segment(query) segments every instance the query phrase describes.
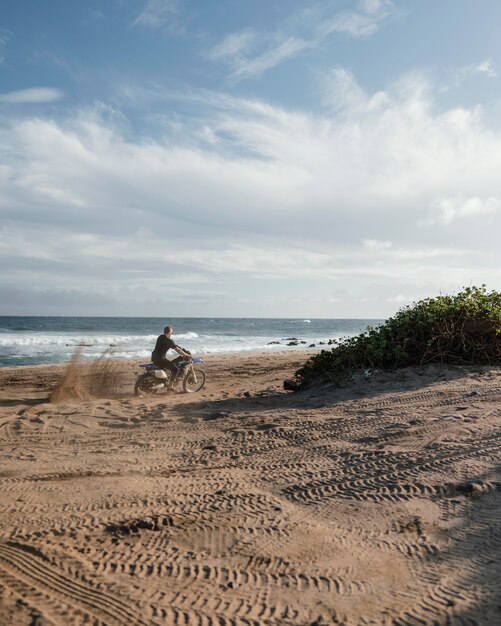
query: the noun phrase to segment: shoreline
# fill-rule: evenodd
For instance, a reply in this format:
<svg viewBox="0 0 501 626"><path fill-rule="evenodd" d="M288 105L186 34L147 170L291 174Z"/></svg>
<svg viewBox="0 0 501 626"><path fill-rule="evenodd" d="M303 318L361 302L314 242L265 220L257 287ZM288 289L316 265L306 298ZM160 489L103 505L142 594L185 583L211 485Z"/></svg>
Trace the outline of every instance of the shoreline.
<svg viewBox="0 0 501 626"><path fill-rule="evenodd" d="M220 390L228 379L228 385L235 383L235 377L239 378L239 385L245 386L246 376L250 379L257 377L261 381L274 375L273 386L274 391L282 391L283 381L281 374L282 370L287 378L292 377L308 358L318 352L310 350L289 350L270 352L245 352L205 356L203 366L206 372L208 380L207 388L214 384ZM16 366L0 368L0 407L11 398L23 396L33 402L38 398L42 401L48 401L48 396L65 377L72 367L72 361L65 363L45 365L44 364ZM142 371L139 365L145 361L137 359L110 359L115 369L119 371L115 397L133 397L134 382ZM98 360L86 361L81 360L77 365L84 376Z"/></svg>
<svg viewBox="0 0 501 626"><path fill-rule="evenodd" d="M223 357L225 358L233 356L237 358L247 355L258 355L265 356L279 354L307 354L305 360L310 356L322 350L331 349L331 345L326 343L322 345L318 345L313 348L309 345L302 348L292 347L284 347L284 349L252 350L244 350L223 352L204 354L193 352L193 357L202 358L208 361ZM45 363L29 363L16 365L10 364L4 365L0 364L0 371L7 369L26 368L49 367L61 367L68 366L72 360L71 358L65 361ZM115 357L111 354L108 358L117 362L130 363L145 363L150 361L146 358ZM87 365L95 361L101 357L84 357L79 360L82 364ZM175 358L174 354L170 354L170 358Z"/></svg>
<svg viewBox="0 0 501 626"><path fill-rule="evenodd" d="M294 360L304 355L304 362L311 356L326 348L323 346L320 348L305 348L301 349L293 348L285 350L274 350L266 351L260 350L252 351L248 350L204 355L197 354L193 354L194 357L203 359L205 363L213 363L218 360L227 361L233 358L237 360L260 357L264 358L271 357L285 360L290 357ZM43 363L16 365L0 365L0 375L7 370L20 371L28 369L39 370L43 368L61 369L66 368L72 363L71 359L67 361L55 363ZM136 367L150 361L137 358L114 357L106 357L118 363ZM88 366L98 360L98 358L80 359L79 363L84 366Z"/></svg>

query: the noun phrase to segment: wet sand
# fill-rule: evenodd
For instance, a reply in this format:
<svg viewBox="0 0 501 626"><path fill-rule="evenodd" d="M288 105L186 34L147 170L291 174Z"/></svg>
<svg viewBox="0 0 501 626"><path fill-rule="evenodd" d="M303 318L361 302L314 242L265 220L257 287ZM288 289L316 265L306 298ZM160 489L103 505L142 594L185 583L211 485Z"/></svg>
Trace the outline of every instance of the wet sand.
<svg viewBox="0 0 501 626"><path fill-rule="evenodd" d="M433 366L358 377L343 390L327 384L298 393L283 392L282 384L305 360L306 352L212 356L206 362L207 386L197 394L170 393L151 398L134 398L131 392L138 367L130 362L121 363L120 386L106 398L48 403L49 392L63 376L62 365L0 369L0 625L262 625L465 625L501 624L501 476L500 461L501 369Z"/></svg>

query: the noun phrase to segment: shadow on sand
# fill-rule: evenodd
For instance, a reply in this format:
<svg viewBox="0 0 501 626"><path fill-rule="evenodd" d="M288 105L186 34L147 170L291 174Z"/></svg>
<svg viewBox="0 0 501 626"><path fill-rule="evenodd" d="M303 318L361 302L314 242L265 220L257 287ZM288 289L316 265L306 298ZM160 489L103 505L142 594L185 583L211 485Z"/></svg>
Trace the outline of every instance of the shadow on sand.
<svg viewBox="0 0 501 626"><path fill-rule="evenodd" d="M384 393L404 393L420 391L424 392L429 387L440 382L456 380L466 377L477 377L480 381L493 367L466 367L434 365L429 365L422 368L407 368L396 371L381 371L366 379L361 375L355 376L353 380L344 386L328 383L319 384L297 392L278 392L264 391L249 395L234 396L220 399L198 401L194 397L192 402L175 404L175 397L171 409L182 417L195 416L208 421L227 417L232 413L249 414L277 410L334 408L338 403L360 400L370 400Z"/></svg>

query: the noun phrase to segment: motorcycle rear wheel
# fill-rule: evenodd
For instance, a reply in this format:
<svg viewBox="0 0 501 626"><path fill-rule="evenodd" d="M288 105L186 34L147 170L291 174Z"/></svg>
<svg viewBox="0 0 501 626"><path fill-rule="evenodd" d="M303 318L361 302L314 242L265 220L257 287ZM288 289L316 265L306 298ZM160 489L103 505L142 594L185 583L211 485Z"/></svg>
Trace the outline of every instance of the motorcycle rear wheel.
<svg viewBox="0 0 501 626"><path fill-rule="evenodd" d="M186 393L190 393L199 391L203 387L205 383L206 377L204 370L199 367L194 366L191 371L189 371L183 381L183 388Z"/></svg>
<svg viewBox="0 0 501 626"><path fill-rule="evenodd" d="M155 395L158 391L162 391L162 388L154 388L162 382L162 379L157 379L147 373L143 373L137 380L135 384L134 391L135 395L139 397Z"/></svg>

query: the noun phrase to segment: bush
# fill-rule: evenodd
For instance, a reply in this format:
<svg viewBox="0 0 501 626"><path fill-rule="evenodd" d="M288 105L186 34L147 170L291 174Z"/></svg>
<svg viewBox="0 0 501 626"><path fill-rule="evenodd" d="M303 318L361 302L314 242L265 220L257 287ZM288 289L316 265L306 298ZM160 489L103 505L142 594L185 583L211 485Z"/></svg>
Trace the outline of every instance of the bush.
<svg viewBox="0 0 501 626"><path fill-rule="evenodd" d="M446 295L423 300L399 310L396 315L377 327L368 327L366 331L355 337L339 340L331 351L324 350L309 359L295 374L300 386L321 380L339 380L354 370L361 368L393 368L437 362L456 364L501 364L501 293L495 291L487 292L486 286L467 288L455 295Z"/></svg>

